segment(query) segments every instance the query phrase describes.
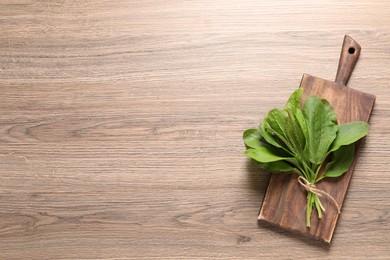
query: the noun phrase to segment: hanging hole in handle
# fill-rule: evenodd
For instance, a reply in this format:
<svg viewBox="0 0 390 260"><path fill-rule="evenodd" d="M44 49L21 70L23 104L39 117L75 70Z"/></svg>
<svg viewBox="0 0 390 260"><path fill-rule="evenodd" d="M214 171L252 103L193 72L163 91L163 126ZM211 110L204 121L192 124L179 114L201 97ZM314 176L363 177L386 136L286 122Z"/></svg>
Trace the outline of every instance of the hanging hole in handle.
<svg viewBox="0 0 390 260"><path fill-rule="evenodd" d="M354 47L350 47L348 50L349 54L354 54L355 52L355 48Z"/></svg>

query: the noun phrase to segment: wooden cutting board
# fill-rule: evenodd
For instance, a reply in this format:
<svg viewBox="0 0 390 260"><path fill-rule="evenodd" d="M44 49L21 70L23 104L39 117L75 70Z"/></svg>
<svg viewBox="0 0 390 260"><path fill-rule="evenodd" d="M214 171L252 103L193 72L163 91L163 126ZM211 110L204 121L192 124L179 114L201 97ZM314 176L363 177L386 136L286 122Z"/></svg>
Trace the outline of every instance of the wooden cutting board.
<svg viewBox="0 0 390 260"><path fill-rule="evenodd" d="M290 231L296 232L325 242L330 244L339 215L335 206L327 198L320 198L326 210L322 220L318 219L317 212L313 210L310 229L306 227L305 217L306 203L306 192L303 187L299 185L297 180L298 176L294 174L272 174L265 197L258 217L259 221L264 221ZM343 43L335 82L326 80L306 74L304 74L300 85L304 90L301 102L311 94L327 99L333 107L338 117L339 124L347 122L359 120L368 122L375 100L375 95L368 94L346 87L347 83L360 54L361 48L359 44L346 34ZM347 173L340 177L335 179L331 178L325 179L318 183L317 187L328 193L342 206L352 175L357 157L355 155L355 159ZM356 152L359 146L357 145Z"/></svg>

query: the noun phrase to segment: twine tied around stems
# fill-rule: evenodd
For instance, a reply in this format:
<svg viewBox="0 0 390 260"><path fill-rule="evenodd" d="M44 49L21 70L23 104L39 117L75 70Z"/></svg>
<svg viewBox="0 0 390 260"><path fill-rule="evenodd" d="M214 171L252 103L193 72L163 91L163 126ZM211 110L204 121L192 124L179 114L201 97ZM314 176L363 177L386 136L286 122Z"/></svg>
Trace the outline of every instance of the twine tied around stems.
<svg viewBox="0 0 390 260"><path fill-rule="evenodd" d="M302 176L299 176L298 179L298 183L302 186L303 186L306 191L311 192L319 197L323 197L323 195L324 195L330 199L333 203L337 209L339 214L341 213L339 204L336 201L331 195L324 191L319 189L315 186L316 185L309 182L309 181ZM324 212L326 210L324 209L321 204L321 208Z"/></svg>

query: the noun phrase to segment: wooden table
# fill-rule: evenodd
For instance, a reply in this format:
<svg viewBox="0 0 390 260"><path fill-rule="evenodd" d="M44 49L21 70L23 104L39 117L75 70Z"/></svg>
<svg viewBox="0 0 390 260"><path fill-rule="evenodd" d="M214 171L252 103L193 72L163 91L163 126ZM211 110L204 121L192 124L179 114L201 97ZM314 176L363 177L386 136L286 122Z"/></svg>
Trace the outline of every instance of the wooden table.
<svg viewBox="0 0 390 260"><path fill-rule="evenodd" d="M0 259L157 258L244 258L326 258L339 259L362 258L390 259L390 176L389 171L390 119L390 4L387 0L322 1L71 1L0 0ZM362 45L362 54L349 83L350 87L376 95L377 99L371 120L372 129L363 146L332 244L328 247L276 229L258 225L257 216L270 175L252 166L241 154L244 148L241 138L243 130L257 126L262 116L271 108L282 106L292 91L299 85L302 74L306 73L332 80L335 76L343 35L349 34Z"/></svg>

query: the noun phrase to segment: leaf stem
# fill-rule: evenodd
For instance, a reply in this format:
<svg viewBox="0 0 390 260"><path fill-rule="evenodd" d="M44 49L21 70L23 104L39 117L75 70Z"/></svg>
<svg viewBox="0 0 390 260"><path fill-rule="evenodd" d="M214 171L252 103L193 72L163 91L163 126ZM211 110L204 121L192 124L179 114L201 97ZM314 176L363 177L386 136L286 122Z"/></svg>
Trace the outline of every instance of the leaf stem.
<svg viewBox="0 0 390 260"><path fill-rule="evenodd" d="M312 211L312 193L310 192L308 192L307 198L306 215L306 225L309 229L310 228L310 224Z"/></svg>
<svg viewBox="0 0 390 260"><path fill-rule="evenodd" d="M309 176L307 175L306 171L302 169L299 165L296 165L296 166L302 174L305 179L308 179Z"/></svg>
<svg viewBox="0 0 390 260"><path fill-rule="evenodd" d="M323 176L322 174L320 177L316 179L316 183L325 178L324 174Z"/></svg>
<svg viewBox="0 0 390 260"><path fill-rule="evenodd" d="M317 167L314 178L315 182L315 183L319 181L321 178L317 179L318 174L320 171L324 162L323 162Z"/></svg>
<svg viewBox="0 0 390 260"><path fill-rule="evenodd" d="M320 219L322 219L322 211L323 207L318 196L314 194L315 200L315 206L317 210L319 220Z"/></svg>
<svg viewBox="0 0 390 260"><path fill-rule="evenodd" d="M307 176L306 179L310 182L312 182L316 179L313 179L314 175L314 173L311 169L305 162L305 161L302 160L302 163L304 167L307 172Z"/></svg>

